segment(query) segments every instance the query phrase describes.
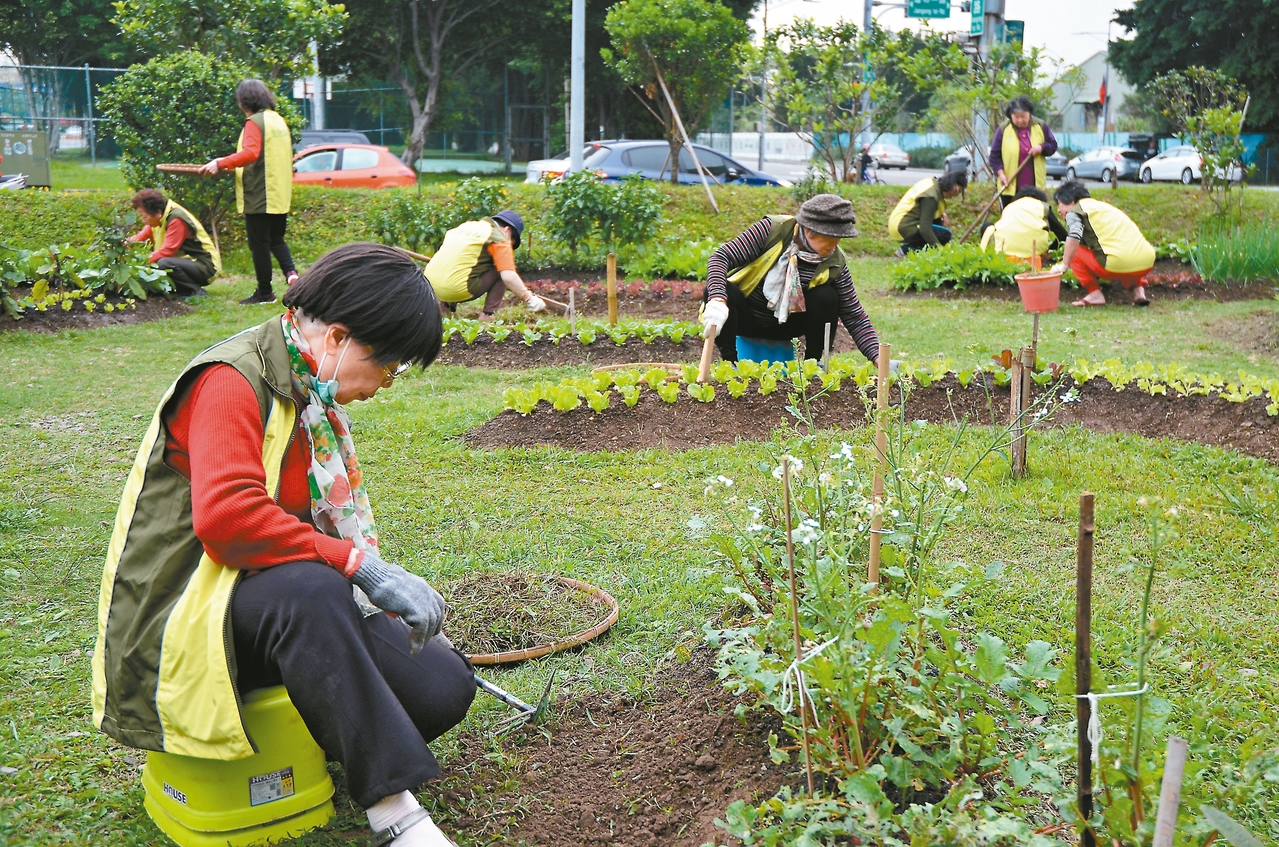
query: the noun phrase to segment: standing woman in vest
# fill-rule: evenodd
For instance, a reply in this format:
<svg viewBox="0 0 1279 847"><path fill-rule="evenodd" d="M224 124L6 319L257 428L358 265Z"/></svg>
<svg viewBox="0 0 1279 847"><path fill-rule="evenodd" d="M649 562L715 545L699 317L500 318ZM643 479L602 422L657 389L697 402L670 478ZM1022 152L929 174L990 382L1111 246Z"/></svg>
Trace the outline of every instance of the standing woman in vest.
<svg viewBox="0 0 1279 847"><path fill-rule="evenodd" d="M134 195L131 204L147 225L137 234L128 240L132 243L151 242L154 248L147 261L162 270L168 270L176 295L186 297L204 295L204 289L221 268L220 253L199 221L184 208L154 189L144 189Z"/></svg>
<svg viewBox="0 0 1279 847"><path fill-rule="evenodd" d="M707 333L714 326L717 346L723 360L737 362L737 336L775 340L805 339L805 357L820 359L827 334L833 343L837 320L843 323L859 349L870 361L877 361L879 341L877 333L857 296L844 254L839 248L840 238L857 236L854 212L848 200L833 194L819 194L803 204L796 216L768 216L710 254L701 320Z"/></svg>
<svg viewBox="0 0 1279 847"><path fill-rule="evenodd" d="M256 291L240 304L273 303L271 258L273 254L290 286L299 276L284 238L292 193L292 141L289 127L277 112L275 95L258 79L246 79L237 86L235 94L237 103L247 118L238 141L236 153L212 160L201 167L199 173L210 177L222 170L235 169L237 210L245 219L247 241L252 257L257 283Z"/></svg>
<svg viewBox="0 0 1279 847"><path fill-rule="evenodd" d="M1069 268L1087 291L1087 295L1071 304L1078 307L1105 306L1106 300L1099 287L1098 280L1118 282L1131 291L1132 305L1141 307L1150 305L1145 289L1147 274L1153 269L1156 253L1135 223L1123 212L1110 204L1092 199L1088 190L1080 181L1069 181L1058 188L1055 197L1059 213L1064 217L1067 233L1062 263L1055 270Z"/></svg>
<svg viewBox="0 0 1279 847"><path fill-rule="evenodd" d="M1022 187L1031 186L1042 190L1046 188L1046 157L1053 155L1058 149L1057 141L1047 126L1033 117L1034 104L1027 96L1019 96L1010 102L1006 108L1007 123L996 129L990 150L989 163L1003 189L1000 196L1001 206L1006 207L1015 199L1016 193ZM1031 162L1021 169L1014 182L1009 179L1014 170L1028 157L1032 158Z"/></svg>
<svg viewBox="0 0 1279 847"><path fill-rule="evenodd" d="M351 796L366 811L371 829L392 847L444 847L450 845L418 803L413 790L441 772L428 744L464 719L477 690L472 667L440 634L445 600L421 577L384 559L345 404L374 397L412 365L430 365L441 347L441 322L434 293L413 261L393 247L356 242L324 254L283 297L287 311L205 350L187 365L160 401L125 486L103 572L93 670L93 720L104 732L126 745L207 759L235 760L255 752L243 725L241 703L250 690L283 685L312 737L346 773Z"/></svg>
<svg viewBox="0 0 1279 847"><path fill-rule="evenodd" d="M913 185L896 205L889 218L888 231L890 238L901 242L894 256L901 259L906 253L928 247L943 246L949 243L953 235L947 227L946 200L956 197L966 190L968 179L965 171L946 173L941 177L928 177Z"/></svg>

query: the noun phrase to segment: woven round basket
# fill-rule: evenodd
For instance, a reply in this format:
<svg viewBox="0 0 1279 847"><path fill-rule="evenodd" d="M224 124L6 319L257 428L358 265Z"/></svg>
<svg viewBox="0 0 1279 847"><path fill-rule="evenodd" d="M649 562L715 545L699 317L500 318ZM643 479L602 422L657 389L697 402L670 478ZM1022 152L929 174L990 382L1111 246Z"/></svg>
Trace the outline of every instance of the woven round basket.
<svg viewBox="0 0 1279 847"><path fill-rule="evenodd" d="M598 605L607 609L605 617L594 625L575 634L537 646L514 651L469 655L469 660L476 665L492 665L518 662L541 657L582 645L604 633L615 624L619 616L619 604L613 596L599 588L584 582L563 576L552 576L551 578L570 588L584 592Z"/></svg>
<svg viewBox="0 0 1279 847"><path fill-rule="evenodd" d="M197 175L199 168L203 166L199 164L178 163L162 163L155 166L156 170L167 173Z"/></svg>

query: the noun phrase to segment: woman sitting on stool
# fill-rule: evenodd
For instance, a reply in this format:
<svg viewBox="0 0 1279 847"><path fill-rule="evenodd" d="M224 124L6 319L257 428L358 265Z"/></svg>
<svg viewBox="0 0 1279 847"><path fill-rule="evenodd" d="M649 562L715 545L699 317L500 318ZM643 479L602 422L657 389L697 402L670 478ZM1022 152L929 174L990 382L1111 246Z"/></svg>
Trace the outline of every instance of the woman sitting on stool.
<svg viewBox="0 0 1279 847"><path fill-rule="evenodd" d="M859 301L839 242L841 238L857 236L854 211L848 200L833 194L819 194L803 204L796 216L768 216L713 252L709 259L701 320L707 333L717 331L716 343L723 360L737 362L737 336L782 341L805 337L805 357L820 359L826 337L833 342L837 319L843 323L860 350L871 362L877 360L879 339L875 329Z"/></svg>

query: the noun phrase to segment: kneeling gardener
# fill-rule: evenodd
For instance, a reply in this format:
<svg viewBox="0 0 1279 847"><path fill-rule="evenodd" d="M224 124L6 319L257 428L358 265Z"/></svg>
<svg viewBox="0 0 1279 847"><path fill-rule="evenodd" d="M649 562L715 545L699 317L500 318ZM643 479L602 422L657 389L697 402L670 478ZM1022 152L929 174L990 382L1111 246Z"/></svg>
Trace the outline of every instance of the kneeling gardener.
<svg viewBox="0 0 1279 847"><path fill-rule="evenodd" d="M154 189L145 189L136 193L132 199L132 205L147 225L128 241L132 243L144 243L149 240L155 246L147 261L161 269L168 270L176 293L180 296L198 296L204 294L204 288L221 269L220 253L198 220L181 206Z"/></svg>
<svg viewBox="0 0 1279 847"><path fill-rule="evenodd" d="M524 226L521 216L512 210L503 210L492 217L464 223L448 231L439 249L427 265L425 273L440 302L441 309L451 313L456 311L457 304L485 296L481 319L490 319L500 305L507 287L520 297L532 312L539 312L547 308L545 302L526 287L516 270L513 251L519 247Z"/></svg>
<svg viewBox="0 0 1279 847"><path fill-rule="evenodd" d="M783 341L805 336L805 356L820 359L827 334L833 343L836 320L841 320L860 350L870 361L877 361L879 340L875 329L859 301L839 242L841 238L856 236L855 217L850 201L833 194L819 194L803 204L796 216L768 216L713 252L709 259L701 320L708 333L713 326L717 332L716 343L723 360L737 362L737 336Z"/></svg>

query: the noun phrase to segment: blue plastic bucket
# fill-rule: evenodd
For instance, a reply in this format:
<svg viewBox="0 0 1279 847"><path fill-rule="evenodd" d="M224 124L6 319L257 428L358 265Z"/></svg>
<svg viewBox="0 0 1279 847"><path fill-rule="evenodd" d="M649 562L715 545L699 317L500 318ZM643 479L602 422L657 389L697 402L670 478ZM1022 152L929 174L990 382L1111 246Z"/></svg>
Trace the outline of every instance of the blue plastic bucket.
<svg viewBox="0 0 1279 847"><path fill-rule="evenodd" d="M794 359L794 351L790 340L776 340L749 338L738 336L736 342L738 361L752 361L761 363L774 362L786 362Z"/></svg>

